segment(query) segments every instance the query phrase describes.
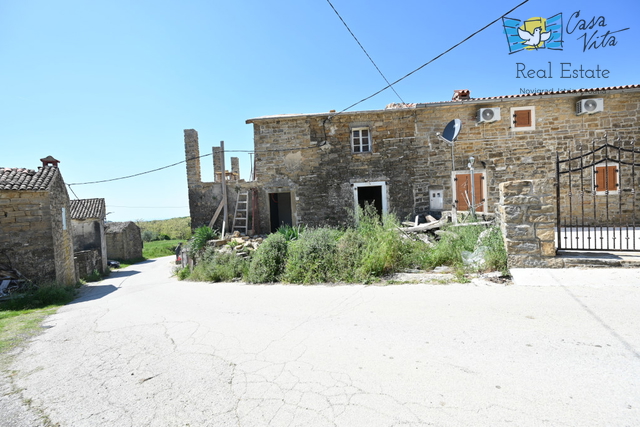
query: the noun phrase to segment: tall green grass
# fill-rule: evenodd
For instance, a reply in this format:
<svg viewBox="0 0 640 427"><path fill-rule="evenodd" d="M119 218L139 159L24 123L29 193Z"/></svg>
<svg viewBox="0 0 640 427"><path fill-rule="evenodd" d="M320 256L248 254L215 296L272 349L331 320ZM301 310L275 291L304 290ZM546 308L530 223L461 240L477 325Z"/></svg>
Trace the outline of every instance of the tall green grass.
<svg viewBox="0 0 640 427"><path fill-rule="evenodd" d="M285 227L267 237L249 259L243 259L232 253L220 254L215 248L207 248L194 269L180 271L180 277L188 277L192 280L218 281L241 277L248 282L259 283L285 282L307 284L327 282L369 283L383 276L410 268L431 269L443 265L452 266L461 279L466 273L488 270L507 272L506 255L499 228L480 225L470 225L462 227L447 227L435 245L430 246L413 235L399 232L399 221L393 214L380 217L372 206L356 212L352 226L342 229L326 227ZM472 266L464 264L463 255L465 251L470 253L483 246L484 262Z"/></svg>

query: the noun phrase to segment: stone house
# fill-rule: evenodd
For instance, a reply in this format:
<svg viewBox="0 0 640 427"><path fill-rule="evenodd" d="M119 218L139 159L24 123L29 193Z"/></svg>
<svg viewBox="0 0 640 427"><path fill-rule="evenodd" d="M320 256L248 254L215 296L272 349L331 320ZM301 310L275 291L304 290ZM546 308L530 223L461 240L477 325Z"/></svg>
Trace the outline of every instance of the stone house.
<svg viewBox="0 0 640 427"><path fill-rule="evenodd" d="M255 192L254 208L259 233L273 231L281 224L336 225L347 220L347 211L369 202L380 211L394 213L402 219L413 219L416 215L453 210L467 212L471 204L480 213L494 214L501 199L499 184L523 180L549 180L558 191L551 205L546 204L542 215L553 224L565 214L564 223L572 223L582 214L585 226L610 221L640 222L635 207L640 205L636 174L640 174L640 153L634 148L638 130L638 112L640 108L640 85L473 98L468 90L456 90L450 101L412 104L391 104L382 110L335 113L275 115L250 119L246 123L254 125L255 181L237 183L236 192L251 189ZM203 191L194 163L187 164L190 200L198 200L198 211L209 217L217 204ZM462 125L453 144L443 139L441 133L454 118ZM599 211L586 219L586 211ZM474 167L473 180L468 166ZM577 205L577 193L582 196Z"/></svg>
<svg viewBox="0 0 640 427"><path fill-rule="evenodd" d="M142 253L143 245L140 228L132 221L126 222L107 222L105 226L105 231L107 251L107 256L111 259L123 261L124 260L132 260L142 258Z"/></svg>
<svg viewBox="0 0 640 427"><path fill-rule="evenodd" d="M0 263L10 261L13 267L33 281L56 281L61 284L74 285L78 279L75 266L73 240L71 229L71 217L69 197L58 165L59 161L49 156L41 160L43 165L36 170L21 168L0 168Z"/></svg>
<svg viewBox="0 0 640 427"><path fill-rule="evenodd" d="M72 230L76 260L77 265L80 277L84 277L90 274L95 270L101 273L105 272L107 268L107 252L105 230L105 225L106 207L104 198L87 199L71 200L70 205Z"/></svg>

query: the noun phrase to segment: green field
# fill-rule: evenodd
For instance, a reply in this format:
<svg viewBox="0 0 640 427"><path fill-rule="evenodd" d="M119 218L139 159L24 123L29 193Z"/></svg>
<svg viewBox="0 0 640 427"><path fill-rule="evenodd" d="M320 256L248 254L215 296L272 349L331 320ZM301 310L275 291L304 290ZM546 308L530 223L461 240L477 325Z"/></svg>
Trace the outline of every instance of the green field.
<svg viewBox="0 0 640 427"><path fill-rule="evenodd" d="M183 244L187 242L184 240L160 240L158 241L144 242L143 251L143 257L147 259L154 258L162 257L170 255L175 255L175 249L178 244L182 242Z"/></svg>

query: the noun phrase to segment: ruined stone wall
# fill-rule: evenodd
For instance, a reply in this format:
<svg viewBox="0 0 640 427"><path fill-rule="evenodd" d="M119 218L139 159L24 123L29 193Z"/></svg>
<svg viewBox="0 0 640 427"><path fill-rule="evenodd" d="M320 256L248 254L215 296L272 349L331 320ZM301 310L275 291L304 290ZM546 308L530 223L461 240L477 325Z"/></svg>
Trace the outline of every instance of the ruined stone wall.
<svg viewBox="0 0 640 427"><path fill-rule="evenodd" d="M184 133L184 137L188 187L190 213L192 230L209 224L222 199L222 160L220 147L212 147L214 171L214 176L211 182L203 182L201 177L200 154L197 130L187 129ZM238 192L247 190L250 186L243 181L227 181L227 192L228 214L227 222L229 230L233 220ZM233 171L239 175L239 162L233 157L231 164ZM218 229L222 228L223 217L222 211L213 227Z"/></svg>
<svg viewBox="0 0 640 427"><path fill-rule="evenodd" d="M487 212L491 212L499 200L499 183L527 179L555 179L556 154L566 156L577 151L579 147L608 136L626 141L638 136L638 111L640 107L640 91L608 91L595 94L573 94L493 99L459 103L428 104L406 109L347 113L336 115L314 115L253 119L256 156L256 176L260 189L260 216L262 228L269 229L269 193L292 192L296 223L308 224L339 223L346 218L346 210L354 206L353 184L365 181L384 181L387 186L389 210L401 218L430 212L429 189L443 190L445 210L451 209L454 200L452 171L466 171L469 157L475 157L475 171L485 176ZM350 127L369 127L373 143L373 153L352 153L350 141ZM513 127L512 108L532 108L534 113L533 130L517 130ZM604 111L596 114L576 116L576 101L585 98L604 98ZM436 136L454 118L462 120L462 129L453 148ZM477 115L479 108L500 108L501 120L490 123L478 123Z"/></svg>
<svg viewBox="0 0 640 427"><path fill-rule="evenodd" d="M77 271L77 274L80 279L83 279L91 275L94 271L98 271L100 273L104 273L104 270L102 268L102 257L98 249L90 249L92 250L87 250L75 252L75 259Z"/></svg>

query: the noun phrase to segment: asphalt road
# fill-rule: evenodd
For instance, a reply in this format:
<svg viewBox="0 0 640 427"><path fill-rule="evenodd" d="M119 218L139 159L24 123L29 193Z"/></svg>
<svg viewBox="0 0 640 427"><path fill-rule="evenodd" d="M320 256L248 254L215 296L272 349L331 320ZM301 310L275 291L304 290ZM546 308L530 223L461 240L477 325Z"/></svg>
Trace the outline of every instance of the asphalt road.
<svg viewBox="0 0 640 427"><path fill-rule="evenodd" d="M44 415L52 425L80 427L85 426L522 426L634 426L640 423L640 279L636 270L581 273L586 278L600 277L599 281L582 283L556 272L530 270L515 274L515 285L456 285L314 286L181 283L170 277L170 257L134 265L83 291L82 297L47 320L42 334L20 353L10 369L15 372L8 387L15 391L12 398L29 404L31 417ZM34 426L33 421L4 421L0 425Z"/></svg>

